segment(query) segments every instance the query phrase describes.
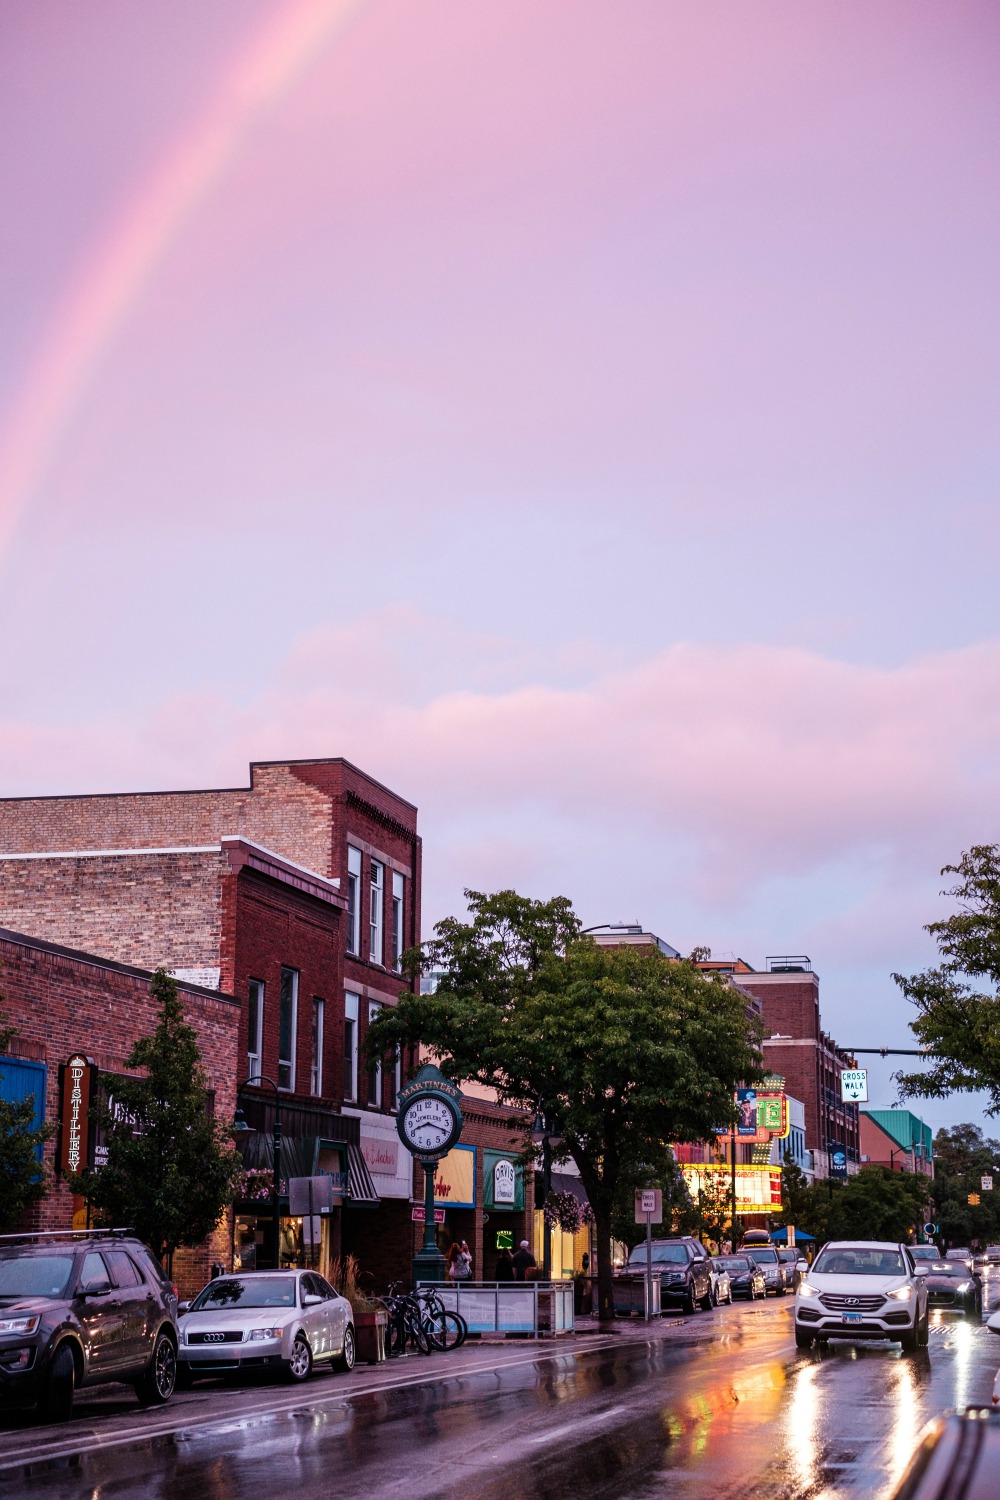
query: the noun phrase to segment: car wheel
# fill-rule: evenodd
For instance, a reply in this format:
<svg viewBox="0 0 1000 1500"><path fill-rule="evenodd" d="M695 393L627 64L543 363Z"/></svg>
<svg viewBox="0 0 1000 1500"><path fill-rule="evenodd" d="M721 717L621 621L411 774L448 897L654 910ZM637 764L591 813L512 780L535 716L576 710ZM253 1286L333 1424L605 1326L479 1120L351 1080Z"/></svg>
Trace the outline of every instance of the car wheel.
<svg viewBox="0 0 1000 1500"><path fill-rule="evenodd" d="M923 1321L919 1328L918 1337L918 1343L920 1348L927 1348L929 1344L929 1316L925 1313Z"/></svg>
<svg viewBox="0 0 1000 1500"><path fill-rule="evenodd" d="M290 1358L285 1363L286 1374L294 1382L299 1383L305 1381L312 1372L312 1352L308 1341L304 1335L300 1333L295 1338Z"/></svg>
<svg viewBox="0 0 1000 1500"><path fill-rule="evenodd" d="M913 1329L908 1330L900 1335L900 1343L902 1350L906 1353L912 1353L917 1351L920 1346L920 1337L921 1331L918 1323Z"/></svg>
<svg viewBox="0 0 1000 1500"><path fill-rule="evenodd" d="M786 1288L783 1283L778 1287L776 1289L776 1295L783 1298L786 1294Z"/></svg>
<svg viewBox="0 0 1000 1500"><path fill-rule="evenodd" d="M176 1381L177 1367L176 1352L172 1338L162 1329L157 1336L149 1364L135 1385L136 1394L142 1406L164 1405L172 1397Z"/></svg>
<svg viewBox="0 0 1000 1500"><path fill-rule="evenodd" d="M682 1304L682 1311L687 1315L694 1315L697 1309L693 1284L689 1284L686 1291Z"/></svg>
<svg viewBox="0 0 1000 1500"><path fill-rule="evenodd" d="M814 1336L806 1330L795 1327L795 1342L797 1349L806 1350L811 1348L814 1340Z"/></svg>
<svg viewBox="0 0 1000 1500"><path fill-rule="evenodd" d="M57 1348L52 1359L45 1393L40 1404L45 1420L50 1422L65 1421L70 1417L72 1411L76 1373L75 1361L72 1349L68 1343L64 1343Z"/></svg>
<svg viewBox="0 0 1000 1500"><path fill-rule="evenodd" d="M355 1335L353 1325L348 1324L345 1330L343 1347L341 1355L334 1362L334 1368L348 1374L354 1367L356 1355Z"/></svg>
<svg viewBox="0 0 1000 1500"><path fill-rule="evenodd" d="M711 1284L710 1282L705 1296L700 1299L700 1306L702 1310L709 1311L718 1304Z"/></svg>

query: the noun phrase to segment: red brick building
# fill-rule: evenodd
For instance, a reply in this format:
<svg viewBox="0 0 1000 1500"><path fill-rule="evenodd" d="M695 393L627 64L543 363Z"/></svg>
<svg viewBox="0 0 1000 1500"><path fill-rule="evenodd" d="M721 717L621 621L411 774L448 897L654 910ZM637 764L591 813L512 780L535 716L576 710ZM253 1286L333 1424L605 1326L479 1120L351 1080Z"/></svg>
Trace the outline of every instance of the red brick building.
<svg viewBox="0 0 1000 1500"><path fill-rule="evenodd" d="M146 971L162 964L193 990L235 996L239 1003L239 1050L227 1084L232 1097L240 1080L263 1074L277 1085L284 1136L281 1174L287 1178L342 1165L348 1181L347 1200L336 1207L323 1241L326 1256L353 1250L363 1262L393 1246L393 1274L406 1274L412 1240L409 1163L397 1154L388 1171L394 1097L401 1080L402 1059L369 1069L362 1059L367 1026L380 1006L394 1004L405 983L398 969L403 950L419 941L421 848L415 807L342 759L253 763L248 787L202 791L6 799L0 802L0 924L48 942ZM245 1089L246 1118L257 1131L255 1164L266 1172L274 1107L269 1088ZM266 1246L266 1205L239 1204L236 1250L252 1260ZM285 1253L291 1254L296 1226L287 1214Z"/></svg>
<svg viewBox="0 0 1000 1500"><path fill-rule="evenodd" d="M0 1066L6 1084L19 1083L18 1096L36 1095L36 1120L57 1125L58 1132L46 1145L43 1158L52 1178L46 1196L33 1209L29 1227L45 1230L69 1227L79 1206L56 1167L66 1123L62 1118L61 1071L72 1056L82 1054L93 1063L97 1077L106 1082L128 1072L126 1059L134 1042L155 1030L159 1008L150 994L150 972L0 929L0 991L5 1012L18 1030ZM187 1020L197 1033L214 1113L221 1119L233 1118L236 1074L240 1056L240 1005L231 996L181 981L178 987ZM225 1226L198 1251L177 1253L174 1273L188 1294L205 1281L211 1260L229 1257L229 1228ZM89 1122L83 1121L83 1165L92 1157Z"/></svg>

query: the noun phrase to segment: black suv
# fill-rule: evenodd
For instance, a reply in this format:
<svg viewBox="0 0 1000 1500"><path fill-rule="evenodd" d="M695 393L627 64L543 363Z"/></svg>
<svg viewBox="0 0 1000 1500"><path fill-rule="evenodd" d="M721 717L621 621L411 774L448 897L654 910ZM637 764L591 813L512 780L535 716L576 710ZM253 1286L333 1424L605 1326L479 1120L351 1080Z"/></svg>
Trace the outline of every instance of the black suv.
<svg viewBox="0 0 1000 1500"><path fill-rule="evenodd" d="M142 1405L164 1404L173 1393L176 1371L177 1331L177 1294L151 1252L138 1239L108 1231L0 1237L0 1405L36 1404L50 1421L69 1417L75 1388L110 1381L131 1382Z"/></svg>
<svg viewBox="0 0 1000 1500"><path fill-rule="evenodd" d="M711 1265L704 1248L699 1241L690 1236L671 1239L654 1239L651 1245L653 1270L660 1273L661 1307L680 1304L684 1312L693 1314L698 1306L708 1311L712 1305ZM642 1242L632 1249L628 1261L621 1274L630 1277L645 1274L646 1260L646 1243Z"/></svg>

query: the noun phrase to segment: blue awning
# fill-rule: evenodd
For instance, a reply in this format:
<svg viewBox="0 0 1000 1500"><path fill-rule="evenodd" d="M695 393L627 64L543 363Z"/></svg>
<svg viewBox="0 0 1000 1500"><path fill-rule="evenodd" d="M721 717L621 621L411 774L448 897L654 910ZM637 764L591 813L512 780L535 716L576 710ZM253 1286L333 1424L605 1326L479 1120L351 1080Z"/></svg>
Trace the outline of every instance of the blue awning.
<svg viewBox="0 0 1000 1500"><path fill-rule="evenodd" d="M815 1243L816 1238L801 1230L796 1228L795 1235L796 1243L801 1242ZM787 1229L783 1228L771 1233L771 1240L776 1243L785 1244L787 1237Z"/></svg>

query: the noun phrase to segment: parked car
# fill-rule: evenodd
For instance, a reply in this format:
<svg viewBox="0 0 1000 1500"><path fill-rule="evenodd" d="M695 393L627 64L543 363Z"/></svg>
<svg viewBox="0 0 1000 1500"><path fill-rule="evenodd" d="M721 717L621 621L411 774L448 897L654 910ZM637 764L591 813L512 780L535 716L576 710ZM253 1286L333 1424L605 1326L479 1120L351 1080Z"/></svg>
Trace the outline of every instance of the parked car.
<svg viewBox="0 0 1000 1500"><path fill-rule="evenodd" d="M764 1275L767 1292L772 1292L778 1296L785 1296L787 1289L786 1274L776 1248L772 1245L746 1245L740 1253L754 1260Z"/></svg>
<svg viewBox="0 0 1000 1500"><path fill-rule="evenodd" d="M892 1339L909 1352L928 1346L928 1295L925 1276L918 1275L907 1246L890 1242L832 1241L823 1247L795 1295L795 1341L798 1348L807 1348L815 1341L825 1344L831 1337L854 1339Z"/></svg>
<svg viewBox="0 0 1000 1500"><path fill-rule="evenodd" d="M922 1432L909 1465L893 1491L889 1500L989 1500L997 1494L996 1477L1000 1467L1000 1415L988 1409L967 1408L965 1412L937 1416Z"/></svg>
<svg viewBox="0 0 1000 1500"><path fill-rule="evenodd" d="M0 1403L6 1405L36 1404L48 1420L66 1420L71 1414L75 1389L110 1381L130 1382L144 1406L168 1402L175 1386L177 1343L177 1293L148 1248L131 1236L104 1231L0 1237Z"/></svg>
<svg viewBox="0 0 1000 1500"><path fill-rule="evenodd" d="M786 1290L793 1290L797 1287L800 1277L800 1265L803 1271L806 1267L806 1263L799 1251L794 1247L789 1248L778 1248L778 1257L784 1273Z"/></svg>
<svg viewBox="0 0 1000 1500"><path fill-rule="evenodd" d="M709 1257L700 1242L690 1237L673 1238L652 1241L652 1268L661 1272L661 1308L678 1305L690 1315L699 1306L706 1310L710 1309L712 1287ZM644 1274L647 1262L645 1241L633 1248L628 1261L620 1275L626 1278Z"/></svg>
<svg viewBox="0 0 1000 1500"><path fill-rule="evenodd" d="M709 1266L711 1281L711 1301L713 1306L718 1306L724 1303L732 1304L732 1290L729 1272L723 1261L717 1258L709 1257Z"/></svg>
<svg viewBox="0 0 1000 1500"><path fill-rule="evenodd" d="M354 1365L356 1343L351 1305L321 1276L312 1271L284 1270L256 1272L220 1277L210 1282L189 1305L181 1305L178 1383L187 1388L198 1375L230 1373L249 1368L272 1368L296 1383L307 1379L316 1363L327 1363L348 1372Z"/></svg>
<svg viewBox="0 0 1000 1500"><path fill-rule="evenodd" d="M766 1283L763 1271L749 1256L743 1254L715 1258L716 1264L725 1268L729 1276L731 1299L738 1296L754 1300L758 1297L766 1297Z"/></svg>
<svg viewBox="0 0 1000 1500"><path fill-rule="evenodd" d="M963 1262L947 1261L927 1263L926 1273L923 1279L927 1289L929 1306L947 1308L978 1317L982 1308L981 1288L978 1280Z"/></svg>
<svg viewBox="0 0 1000 1500"><path fill-rule="evenodd" d="M943 1258L948 1261L952 1261L959 1262L967 1266L971 1271L974 1265L974 1256L972 1250L966 1247L947 1249Z"/></svg>

